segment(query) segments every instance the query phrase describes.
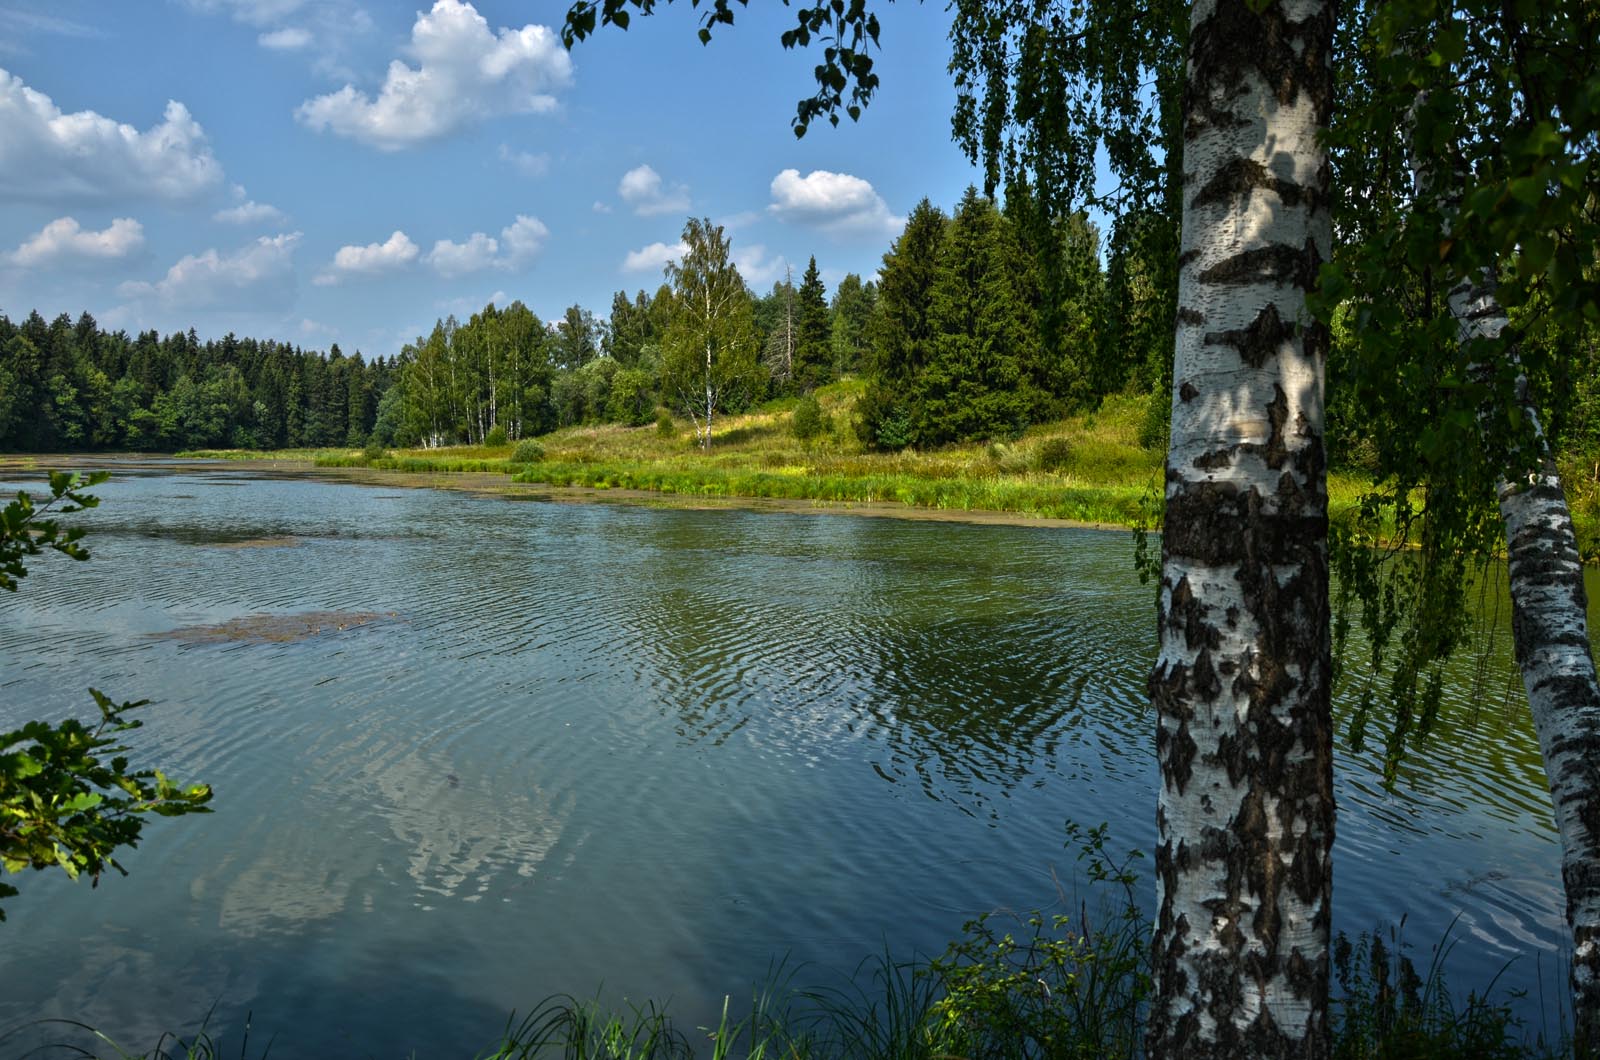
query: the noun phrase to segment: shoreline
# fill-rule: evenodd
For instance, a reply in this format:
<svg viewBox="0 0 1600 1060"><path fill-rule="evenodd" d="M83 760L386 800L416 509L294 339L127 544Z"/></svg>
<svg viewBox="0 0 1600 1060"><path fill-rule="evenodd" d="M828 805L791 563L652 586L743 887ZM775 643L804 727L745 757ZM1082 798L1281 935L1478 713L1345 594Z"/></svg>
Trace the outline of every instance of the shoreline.
<svg viewBox="0 0 1600 1060"><path fill-rule="evenodd" d="M115 478L116 469L186 472L232 468L266 477L322 479L358 485L441 490L514 500L569 504L618 504L636 507L697 511L725 510L780 514L836 515L991 526L1074 529L1132 533L1135 527L1120 523L1039 516L1001 510L932 508L891 501L844 501L729 495L704 495L619 487L564 486L516 481L512 473L484 471L409 471L363 467L329 467L304 458L253 457L246 459L132 453L126 454L0 454L0 475L59 470L110 470Z"/></svg>

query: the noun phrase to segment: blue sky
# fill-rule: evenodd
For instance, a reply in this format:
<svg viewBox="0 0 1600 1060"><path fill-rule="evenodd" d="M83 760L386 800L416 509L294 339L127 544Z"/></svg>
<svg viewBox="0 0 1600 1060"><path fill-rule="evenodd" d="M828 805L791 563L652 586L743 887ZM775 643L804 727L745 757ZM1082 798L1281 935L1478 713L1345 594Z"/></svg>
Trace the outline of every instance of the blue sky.
<svg viewBox="0 0 1600 1060"><path fill-rule="evenodd" d="M793 12L761 0L704 48L696 38L697 12L682 1L622 32L606 30L566 54L557 36L566 3L445 0L404 3L363 0L0 0L0 312L93 313L105 327L246 335L390 356L440 317L518 298L548 319L577 302L605 317L614 290L654 290L690 213L725 225L748 283L760 292L814 254L830 289L848 271L871 275L910 208L924 195L948 209L977 175L949 138L948 14L936 4L883 7L882 88L859 124L820 125L799 141L788 126L796 98L811 91L815 54L782 51L777 39Z"/></svg>

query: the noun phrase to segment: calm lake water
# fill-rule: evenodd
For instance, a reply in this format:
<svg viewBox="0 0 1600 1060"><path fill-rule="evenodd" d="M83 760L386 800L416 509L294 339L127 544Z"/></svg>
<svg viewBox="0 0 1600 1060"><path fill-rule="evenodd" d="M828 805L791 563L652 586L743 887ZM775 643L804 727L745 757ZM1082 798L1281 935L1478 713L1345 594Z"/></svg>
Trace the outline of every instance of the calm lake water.
<svg viewBox="0 0 1600 1060"><path fill-rule="evenodd" d="M127 472L97 491L105 503L86 517L92 562L40 558L19 593L0 599L0 726L85 712L88 686L154 702L134 738L140 759L216 787L214 815L150 824L143 844L96 891L55 874L26 876L0 930L0 1028L55 1015L93 1023L132 1050L151 1049L164 1029L192 1033L205 1013L231 1056L249 1012L254 1043L276 1035L272 1056L468 1057L490 1043L511 1014L552 993L667 1000L683 1028L712 1023L726 993L738 1003L781 957L803 985L838 984L873 953L938 954L969 917L993 909L1076 908L1062 822L1110 823L1117 847L1152 848L1156 774L1144 682L1153 653L1153 594L1132 575L1128 534L789 514L564 504L266 477L235 465L197 472ZM1479 988L1513 959L1500 982L1530 989L1529 1018L1553 1011L1564 978L1558 852L1539 760L1507 653L1505 607L1489 657L1460 666L1441 733L1385 794L1374 759L1339 753L1335 928L1354 933L1400 918L1422 964L1454 921L1451 985ZM293 641L215 641L171 632L259 614L373 612L379 619Z"/></svg>

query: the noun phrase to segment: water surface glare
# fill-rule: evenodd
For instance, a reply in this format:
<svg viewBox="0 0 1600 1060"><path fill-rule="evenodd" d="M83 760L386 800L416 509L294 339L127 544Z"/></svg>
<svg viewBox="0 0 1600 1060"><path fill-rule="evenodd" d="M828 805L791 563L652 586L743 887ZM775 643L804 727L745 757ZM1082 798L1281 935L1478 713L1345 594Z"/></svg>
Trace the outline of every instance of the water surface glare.
<svg viewBox="0 0 1600 1060"><path fill-rule="evenodd" d="M119 473L86 518L92 562L39 558L19 593L0 599L0 726L85 713L89 685L120 699L152 698L134 740L139 759L217 788L214 815L151 824L125 867L94 890L51 874L26 876L0 930L0 1031L37 1016L81 1019L144 1051L166 1030L192 1032L214 1001L213 1029L235 1054L246 1013L274 1055L469 1056L492 1042L509 1015L553 993L667 999L684 1029L712 1023L726 993L741 1000L781 957L805 986L837 983L873 952L937 954L970 916L993 909L1075 908L1062 821L1110 822L1117 846L1152 849L1156 775L1145 680L1153 653L1153 594L1133 576L1127 534L790 514L557 504L273 477L228 465L211 471ZM1559 857L1536 746L1513 682L1503 615L1486 659L1459 666L1439 738L1407 765L1397 794L1383 792L1374 758L1340 750L1335 928L1355 933L1401 916L1422 962L1456 916L1451 984L1479 988L1515 958L1501 982L1528 988L1533 1019L1561 993ZM295 636L182 635L266 614Z"/></svg>

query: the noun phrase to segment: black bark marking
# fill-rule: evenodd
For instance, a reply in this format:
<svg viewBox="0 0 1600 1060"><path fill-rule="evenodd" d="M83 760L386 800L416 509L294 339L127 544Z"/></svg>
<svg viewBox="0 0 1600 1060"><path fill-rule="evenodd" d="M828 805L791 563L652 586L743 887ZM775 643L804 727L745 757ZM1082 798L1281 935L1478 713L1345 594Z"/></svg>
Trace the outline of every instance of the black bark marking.
<svg viewBox="0 0 1600 1060"><path fill-rule="evenodd" d="M1187 82L1185 137L1190 139L1205 127L1232 127L1242 119L1224 109L1218 114L1218 100L1228 101L1246 94L1247 74L1261 78L1280 105L1291 105L1305 93L1315 106L1319 125L1326 126L1331 116L1332 86L1330 55L1335 11L1332 4L1322 5L1304 21L1290 22L1281 4L1275 4L1258 13L1252 10L1247 0L1219 0L1211 16L1190 30L1190 75Z"/></svg>
<svg viewBox="0 0 1600 1060"><path fill-rule="evenodd" d="M1200 392L1192 382L1186 381L1180 386L1179 395L1182 401L1186 403L1199 396Z"/></svg>
<svg viewBox="0 0 1600 1060"><path fill-rule="evenodd" d="M1177 319L1179 323L1192 326L1199 326L1205 322L1205 315L1187 307L1182 307L1177 312Z"/></svg>
<svg viewBox="0 0 1600 1060"><path fill-rule="evenodd" d="M1201 648L1192 671L1190 686L1206 701L1214 700L1222 692L1223 684L1213 662L1211 651L1207 648ZM1216 630L1208 628L1208 635L1215 636Z"/></svg>
<svg viewBox="0 0 1600 1060"><path fill-rule="evenodd" d="M1274 385L1275 396L1268 408L1270 432L1263 456L1268 467L1277 470L1284 468L1289 459L1290 451L1286 443L1285 427L1288 419L1288 404L1286 395L1281 386Z"/></svg>
<svg viewBox="0 0 1600 1060"><path fill-rule="evenodd" d="M1204 606L1197 599L1188 578L1184 576L1172 592L1167 621L1169 628L1181 629L1186 642L1192 645L1215 650L1220 648L1222 635L1208 622Z"/></svg>
<svg viewBox="0 0 1600 1060"><path fill-rule="evenodd" d="M1229 449L1223 449L1199 455L1192 462L1194 467L1200 470L1213 470L1230 466L1233 459L1233 451Z"/></svg>
<svg viewBox="0 0 1600 1060"><path fill-rule="evenodd" d="M1197 744L1189 732L1187 720L1180 719L1174 727L1158 726L1156 736L1156 753L1166 765L1165 776L1178 792L1185 790L1192 775L1192 765L1198 750ZM1188 673L1182 665L1152 675L1150 689L1153 701L1172 705L1186 689Z"/></svg>
<svg viewBox="0 0 1600 1060"><path fill-rule="evenodd" d="M1188 557L1208 566L1236 566L1248 560L1266 566L1284 566L1302 562L1309 543L1324 540L1327 522L1325 500L1313 510L1304 510L1294 495L1301 491L1288 471L1289 485L1280 480L1277 496L1289 500L1292 506L1273 516L1263 512L1263 499L1254 491L1241 491L1235 482L1186 482L1178 494L1168 500L1163 545L1166 554ZM1320 463L1320 443L1284 458L1300 474L1311 474Z"/></svg>
<svg viewBox="0 0 1600 1060"><path fill-rule="evenodd" d="M1207 129L1223 129L1238 128L1249 124L1248 119L1222 106L1215 105L1209 97L1196 95L1193 91L1191 82L1187 95L1183 135L1186 141L1191 140Z"/></svg>
<svg viewBox="0 0 1600 1060"><path fill-rule="evenodd" d="M1237 350L1242 361L1253 369L1259 369L1272 358L1278 355L1283 344L1296 336L1298 328L1294 322L1282 320L1274 303L1268 303L1247 328L1216 332L1207 332L1204 338L1206 344L1230 346Z"/></svg>
<svg viewBox="0 0 1600 1060"><path fill-rule="evenodd" d="M1314 286L1322 259L1314 241L1309 236L1302 248L1296 248L1288 244L1273 244L1240 252L1204 270L1199 276L1200 282L1229 285L1276 284L1311 290Z"/></svg>
<svg viewBox="0 0 1600 1060"><path fill-rule="evenodd" d="M1234 202L1257 190L1273 191L1285 205L1296 206L1303 203L1314 209L1320 206L1321 197L1318 190L1278 177L1256 159L1237 157L1224 164L1201 189L1190 203L1192 207Z"/></svg>

